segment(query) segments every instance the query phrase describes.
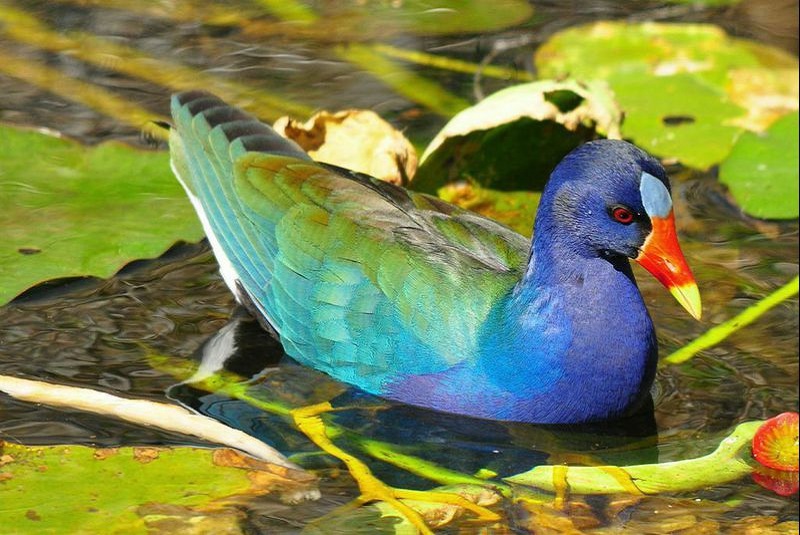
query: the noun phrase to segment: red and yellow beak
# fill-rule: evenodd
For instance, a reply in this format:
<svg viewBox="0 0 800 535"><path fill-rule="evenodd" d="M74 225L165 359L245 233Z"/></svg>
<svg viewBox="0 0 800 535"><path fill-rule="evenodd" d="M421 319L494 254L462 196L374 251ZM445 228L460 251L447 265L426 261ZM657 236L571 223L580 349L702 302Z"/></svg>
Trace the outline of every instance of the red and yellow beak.
<svg viewBox="0 0 800 535"><path fill-rule="evenodd" d="M682 306L696 319L700 319L702 312L701 300L698 288L693 275L680 248L677 238L673 211L669 210L667 217L651 217L652 229L635 260L665 286Z"/></svg>

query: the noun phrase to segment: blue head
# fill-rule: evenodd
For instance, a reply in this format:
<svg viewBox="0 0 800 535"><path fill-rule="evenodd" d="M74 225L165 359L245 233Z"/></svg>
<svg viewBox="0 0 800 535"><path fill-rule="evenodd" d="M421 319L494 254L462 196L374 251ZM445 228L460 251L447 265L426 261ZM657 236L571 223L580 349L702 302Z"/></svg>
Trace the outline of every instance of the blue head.
<svg viewBox="0 0 800 535"><path fill-rule="evenodd" d="M558 268L563 272L564 265L584 259L603 258L614 264L627 268L627 259L634 259L661 281L693 316L700 317L699 295L694 279L677 242L669 183L665 170L657 160L632 144L617 140L599 140L582 145L564 158L554 171L544 191L536 221L533 249L535 258L563 259Z"/></svg>
<svg viewBox="0 0 800 535"><path fill-rule="evenodd" d="M669 183L666 172L657 160L642 150L624 141L606 139L588 143L579 147L566 156L557 166L545 188L536 219L533 247L534 257L563 259L568 263L580 259L602 258L627 270L627 259L634 259L657 278L694 317L700 318L700 296L691 271L678 244ZM569 272L561 262L560 272Z"/></svg>
<svg viewBox="0 0 800 535"><path fill-rule="evenodd" d="M566 156L554 171L544 191L541 206L549 206L550 210L540 211L536 223L537 237L558 236L573 253L582 257L604 257L619 256L635 258L652 228L640 194L640 183L643 172L661 181L668 193L670 187L665 171L658 161L633 145L623 141L601 140L584 144ZM548 229L543 233L540 225Z"/></svg>

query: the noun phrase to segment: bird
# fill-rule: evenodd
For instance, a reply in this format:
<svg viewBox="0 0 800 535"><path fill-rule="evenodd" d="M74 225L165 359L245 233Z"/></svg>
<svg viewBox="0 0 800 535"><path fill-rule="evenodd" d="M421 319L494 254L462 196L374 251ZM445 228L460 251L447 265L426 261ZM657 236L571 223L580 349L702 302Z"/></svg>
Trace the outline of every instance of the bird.
<svg viewBox="0 0 800 535"><path fill-rule="evenodd" d="M429 195L406 189L357 172L313 160L300 147L248 113L207 92L194 89L171 96L170 164L196 211L219 264L222 277L238 302L249 309L278 337L288 357L370 394L426 409L484 419L542 424L576 424L617 419L635 412L649 396L657 365L657 342L653 323L635 280L630 260L637 262L661 282L693 317L701 319L699 288L678 243L669 178L661 162L629 142L602 138L574 148L554 169L543 190L531 240L497 222Z"/></svg>

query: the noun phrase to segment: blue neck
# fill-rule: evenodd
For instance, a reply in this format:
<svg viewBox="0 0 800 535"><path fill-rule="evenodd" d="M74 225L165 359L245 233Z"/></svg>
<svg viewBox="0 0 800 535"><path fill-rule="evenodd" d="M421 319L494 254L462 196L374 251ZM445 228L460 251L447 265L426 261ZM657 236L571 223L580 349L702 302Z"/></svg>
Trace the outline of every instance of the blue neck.
<svg viewBox="0 0 800 535"><path fill-rule="evenodd" d="M390 397L445 411L492 419L542 423L576 423L614 418L632 411L647 397L656 370L657 346L653 326L633 277L627 258L601 256L585 244L592 240L578 240L567 216L560 212L551 190L545 189L537 217L531 257L521 280L502 298L497 301L479 333L476 356L441 372L417 376L392 386L388 393Z"/></svg>
<svg viewBox="0 0 800 535"><path fill-rule="evenodd" d="M491 417L544 423L589 421L621 415L638 405L647 395L655 373L657 350L654 330L626 258L603 258L575 248L573 240L562 239L562 226L553 224L551 210L540 210L529 264L523 278L498 306L492 321L488 322L481 359L482 371L490 381L486 393L505 400L495 406L497 413ZM509 393L515 398L510 404Z"/></svg>

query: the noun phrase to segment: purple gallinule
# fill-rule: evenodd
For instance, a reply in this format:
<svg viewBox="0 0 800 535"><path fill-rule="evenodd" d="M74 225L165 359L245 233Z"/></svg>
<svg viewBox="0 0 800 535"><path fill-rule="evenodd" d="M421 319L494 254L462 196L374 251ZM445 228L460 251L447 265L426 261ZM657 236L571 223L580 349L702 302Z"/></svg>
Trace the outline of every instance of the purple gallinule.
<svg viewBox="0 0 800 535"><path fill-rule="evenodd" d="M699 318L701 307L697 287L677 242L668 177L658 161L626 141L598 140L576 148L557 165L541 197L532 242L498 223L428 195L416 193L358 173L313 161L305 152L250 115L203 91L189 91L172 97L171 165L193 202L231 290L277 332L287 354L302 363L376 395L427 408L483 418L541 423L574 423L614 418L630 413L647 395L656 370L657 344L653 326L628 263L633 258L660 280L692 315Z"/></svg>

